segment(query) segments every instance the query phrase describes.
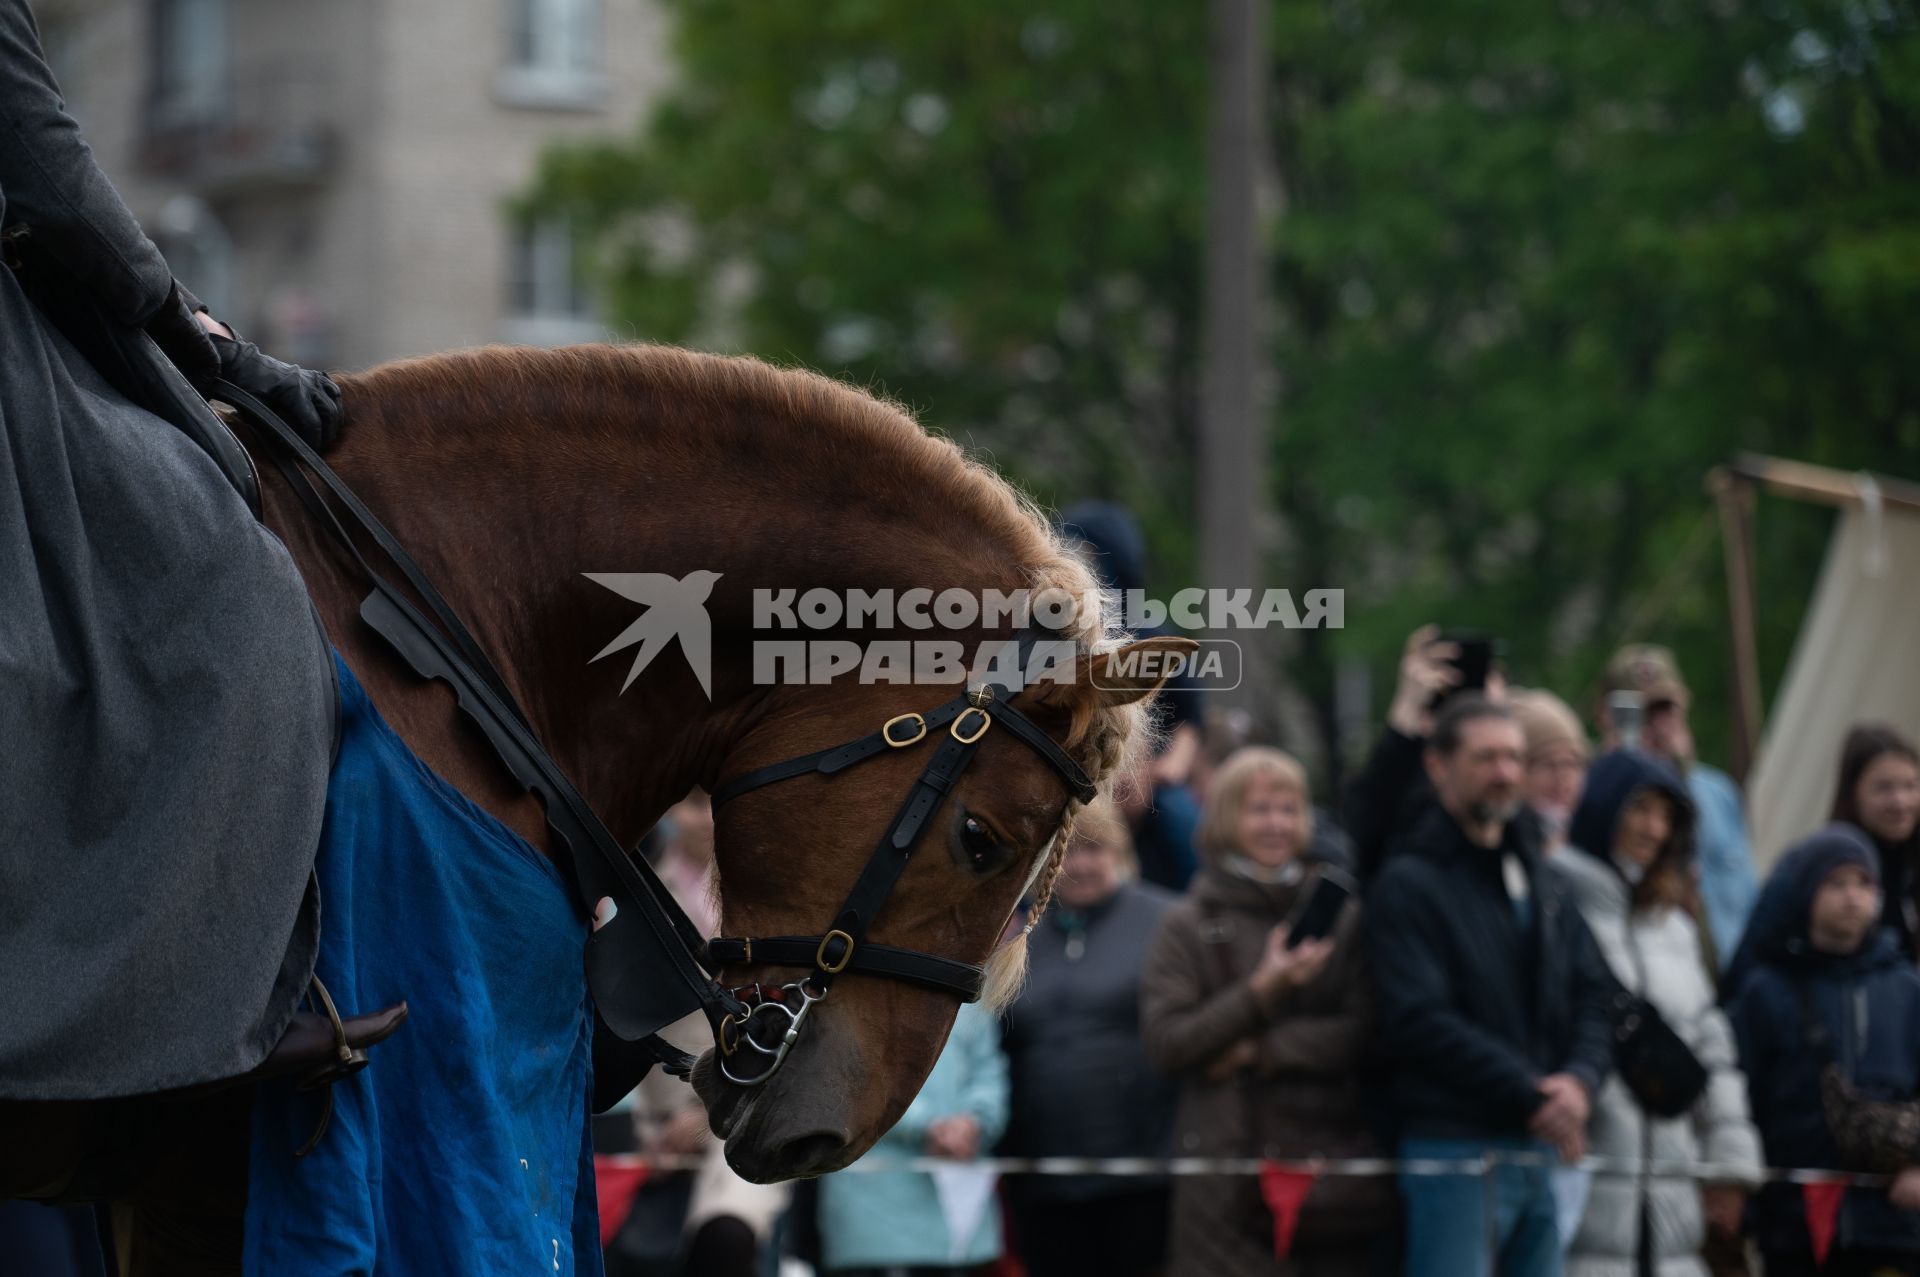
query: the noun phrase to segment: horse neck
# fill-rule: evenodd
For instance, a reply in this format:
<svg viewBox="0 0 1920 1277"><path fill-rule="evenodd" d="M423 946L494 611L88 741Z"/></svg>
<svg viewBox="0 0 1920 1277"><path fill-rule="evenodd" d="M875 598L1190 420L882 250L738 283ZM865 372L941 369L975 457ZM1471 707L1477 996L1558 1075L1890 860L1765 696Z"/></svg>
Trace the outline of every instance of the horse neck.
<svg viewBox="0 0 1920 1277"><path fill-rule="evenodd" d="M883 493L850 499L845 482L768 482L765 474L678 439L622 438L619 450L531 445L512 433L477 430L438 439L428 455L405 432L358 421L328 460L405 546L494 660L543 743L620 841L629 846L694 784L711 784L742 737L774 705L808 689L754 687L750 665L751 589L990 583L1006 588L1022 583L1004 554L934 512L900 521L898 500ZM369 585L308 518L270 467L262 467L268 524L289 544L332 637L384 716L423 760L530 840L554 853L538 804L513 783L442 687L420 681L356 616ZM642 610L582 574L649 571L680 578L702 568L721 575L709 607L713 630L713 698L701 690L677 644L658 654L623 692L633 649L590 660Z"/></svg>
<svg viewBox="0 0 1920 1277"><path fill-rule="evenodd" d="M591 587L578 574L612 562L577 505L565 502L546 465L465 447L438 448L423 456L376 417L357 422L327 460L415 560L491 658L544 746L622 843L631 846L693 782L699 754L723 727L731 706L692 702L655 675L638 681L620 698L604 686L608 664L587 668L587 658L619 630L580 615L580 599ZM255 447L266 522L293 555L331 640L385 719L424 763L556 860L559 852L538 802L515 783L442 685L421 680L357 614L371 587L360 568L296 499L284 479ZM375 550L368 561L391 582L402 576ZM592 483L588 474L568 477L576 491Z"/></svg>

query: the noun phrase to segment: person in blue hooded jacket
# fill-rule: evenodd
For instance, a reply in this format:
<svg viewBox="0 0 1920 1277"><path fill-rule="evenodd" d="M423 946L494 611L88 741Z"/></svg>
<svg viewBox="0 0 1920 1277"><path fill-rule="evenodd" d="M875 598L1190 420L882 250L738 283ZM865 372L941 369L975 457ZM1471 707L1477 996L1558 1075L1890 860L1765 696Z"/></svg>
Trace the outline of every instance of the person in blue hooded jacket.
<svg viewBox="0 0 1920 1277"><path fill-rule="evenodd" d="M1776 867L1752 919L1729 1009L1749 1083L1751 1104L1769 1163L1778 1166L1845 1169L1822 1106L1820 1075L1826 1056L1809 1039L1808 1014L1818 1018L1842 1074L1868 1099L1902 1101L1920 1096L1920 974L1903 956L1893 932L1878 924L1881 906L1878 863L1871 841L1853 826L1835 823L1792 846ZM1829 1275L1920 1273L1920 1168L1909 1168L1889 1187L1857 1187L1848 1192L1839 1210L1833 1247L1823 1267L1814 1260L1800 1186L1776 1182L1765 1187L1757 1203L1757 1237L1769 1277L1818 1272Z"/></svg>

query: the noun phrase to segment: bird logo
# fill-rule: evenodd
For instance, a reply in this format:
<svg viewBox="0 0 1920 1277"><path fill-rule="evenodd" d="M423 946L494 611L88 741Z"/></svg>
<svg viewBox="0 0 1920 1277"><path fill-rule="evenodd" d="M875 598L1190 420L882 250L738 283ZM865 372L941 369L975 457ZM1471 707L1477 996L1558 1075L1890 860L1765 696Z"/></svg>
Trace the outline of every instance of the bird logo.
<svg viewBox="0 0 1920 1277"><path fill-rule="evenodd" d="M680 579L661 573L582 573L590 580L646 608L643 614L590 659L590 663L636 643L640 647L620 691L624 692L660 651L676 638L705 695L711 700L711 624L704 605L722 574L699 569Z"/></svg>

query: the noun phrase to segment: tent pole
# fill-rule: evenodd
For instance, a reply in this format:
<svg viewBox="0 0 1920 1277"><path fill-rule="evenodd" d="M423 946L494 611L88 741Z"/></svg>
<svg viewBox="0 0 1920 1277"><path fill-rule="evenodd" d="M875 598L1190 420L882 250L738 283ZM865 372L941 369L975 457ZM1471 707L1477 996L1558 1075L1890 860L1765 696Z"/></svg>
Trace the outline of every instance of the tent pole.
<svg viewBox="0 0 1920 1277"><path fill-rule="evenodd" d="M1723 466L1709 472L1707 486L1716 501L1720 517L1728 585L1730 635L1735 684L1732 702L1733 728L1730 768L1735 783L1744 784L1757 750L1762 711L1755 625L1754 534L1754 490L1752 480Z"/></svg>
<svg viewBox="0 0 1920 1277"><path fill-rule="evenodd" d="M1848 507L1860 503L1862 474L1755 454L1741 453L1723 469L1735 478L1770 494L1811 502ZM1920 512L1920 484L1878 475L1872 477L1883 505L1888 508Z"/></svg>

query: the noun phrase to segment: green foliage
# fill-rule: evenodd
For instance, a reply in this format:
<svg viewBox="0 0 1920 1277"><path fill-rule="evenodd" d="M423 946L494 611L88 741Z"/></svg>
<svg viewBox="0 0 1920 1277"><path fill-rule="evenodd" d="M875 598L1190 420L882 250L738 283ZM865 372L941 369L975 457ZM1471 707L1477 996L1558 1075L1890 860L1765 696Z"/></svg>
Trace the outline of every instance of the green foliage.
<svg viewBox="0 0 1920 1277"><path fill-rule="evenodd" d="M1272 432L1272 495L1286 534L1269 548L1274 583L1346 587L1348 628L1287 654L1291 676L1324 703L1337 659L1367 658L1385 678L1404 632L1428 617L1502 633L1517 678L1554 687L1584 708L1609 649L1628 636L1673 642L1701 700L1695 724L1711 755L1723 741L1728 679L1719 555L1701 480L1740 448L1910 476L1920 469L1920 361L1910 351L1920 277L1920 47L1915 0L1273 0L1271 143L1283 198L1272 222L1273 351L1283 381ZM634 139L552 153L532 201L585 219L613 317L640 334L798 361L884 389L993 458L1045 501L1114 496L1141 510L1157 552L1156 585L1191 581L1206 147L1207 7L1128 0L906 7L847 0L788 6L729 0L673 0L680 82ZM1761 505L1762 654L1774 673L1784 662L1824 540L1828 516L1772 502Z"/></svg>

